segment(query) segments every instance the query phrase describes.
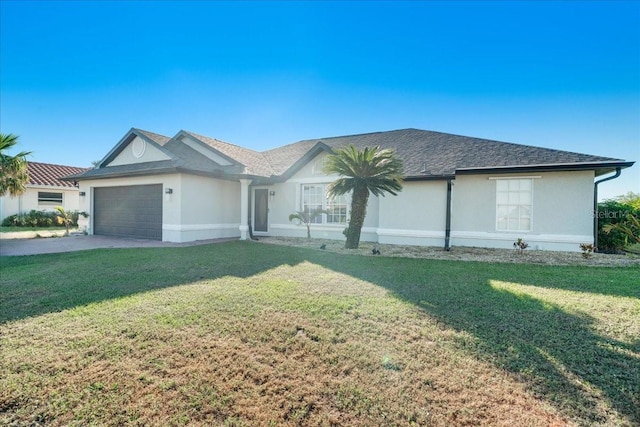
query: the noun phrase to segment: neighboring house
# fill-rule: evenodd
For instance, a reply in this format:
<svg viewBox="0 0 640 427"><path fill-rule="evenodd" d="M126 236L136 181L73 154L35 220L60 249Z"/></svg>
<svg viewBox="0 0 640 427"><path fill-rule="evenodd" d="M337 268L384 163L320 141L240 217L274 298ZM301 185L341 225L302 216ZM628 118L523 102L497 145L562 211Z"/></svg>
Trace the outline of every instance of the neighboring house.
<svg viewBox="0 0 640 427"><path fill-rule="evenodd" d="M83 168L35 162L28 161L28 168L29 180L25 191L22 195L13 197L6 195L0 198L0 220L12 215L28 213L32 210L52 211L57 206L62 206L65 210L74 211L79 210L79 190L72 181L62 180L66 176L83 173L90 169Z"/></svg>
<svg viewBox="0 0 640 427"><path fill-rule="evenodd" d="M435 246L469 246L510 248L517 238L524 238L533 249L577 251L579 243L593 242L594 178L634 164L623 160L414 129L409 129L303 141L262 152L258 152L187 131L180 131L172 138L132 128L100 162L96 168L67 178L79 182L82 193L79 209L90 213L89 233L138 237L178 242L227 237L249 238L249 225L256 236L306 236L305 227L289 222L288 217L293 212L321 206L328 210L312 226L312 237L344 240L342 233L349 218L349 196L327 199L326 186L338 177L322 174L324 159L333 149L351 144L359 148L373 146L394 149L404 162L406 178L403 191L397 196L370 197L361 240L383 243Z"/></svg>

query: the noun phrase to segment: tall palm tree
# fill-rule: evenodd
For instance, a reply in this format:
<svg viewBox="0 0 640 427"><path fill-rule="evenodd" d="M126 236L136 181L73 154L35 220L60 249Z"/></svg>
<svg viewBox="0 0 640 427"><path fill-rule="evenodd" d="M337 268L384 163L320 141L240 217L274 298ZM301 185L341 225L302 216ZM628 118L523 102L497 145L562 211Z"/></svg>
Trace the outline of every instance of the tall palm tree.
<svg viewBox="0 0 640 427"><path fill-rule="evenodd" d="M352 192L352 197L349 225L343 232L347 239L344 248L351 249L358 248L370 192L375 196L384 196L386 192L395 195L402 190L403 170L403 163L393 150L367 147L359 151L355 146L351 145L343 148L334 150L334 154L329 155L325 163L324 172L328 174L337 174L341 177L330 184L327 191L330 198Z"/></svg>
<svg viewBox="0 0 640 427"><path fill-rule="evenodd" d="M31 152L21 152L13 156L7 154L7 151L18 143L18 135L0 133L0 197L7 193L12 196L21 195L25 190L25 186L29 179L28 174L26 157Z"/></svg>

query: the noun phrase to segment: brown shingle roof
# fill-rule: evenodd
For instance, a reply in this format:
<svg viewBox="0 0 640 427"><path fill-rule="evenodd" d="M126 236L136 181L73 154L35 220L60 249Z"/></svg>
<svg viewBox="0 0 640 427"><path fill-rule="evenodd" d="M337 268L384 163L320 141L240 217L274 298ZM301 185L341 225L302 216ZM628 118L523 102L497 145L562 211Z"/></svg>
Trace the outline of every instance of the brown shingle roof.
<svg viewBox="0 0 640 427"><path fill-rule="evenodd" d="M68 176L82 173L91 169L89 168L84 168L35 162L28 161L27 166L28 164L29 184L32 185L36 185L60 187L74 187L73 182L61 180L61 178Z"/></svg>
<svg viewBox="0 0 640 427"><path fill-rule="evenodd" d="M491 140L416 129L397 130L356 135L307 140L270 150L264 153L271 162L277 175L283 174L303 154L320 141L333 149L352 144L358 148L376 146L393 149L404 162L405 173L406 177L421 177L450 175L460 170L551 165L578 165L605 162L622 162L622 160L611 158Z"/></svg>
<svg viewBox="0 0 640 427"><path fill-rule="evenodd" d="M457 135L417 129L407 129L306 140L262 152L258 152L216 139L190 132L180 131L173 139L147 131L132 129L159 144L172 158L168 163L171 170L189 171L236 178L243 175L268 178L286 179L300 167L316 155L318 149L331 150L352 144L358 148L378 146L394 150L404 163L404 172L407 179L440 179L460 173L501 171L550 170L595 170L597 175L604 174L618 167L630 167L633 163L619 159ZM235 163L231 165L220 165L182 142L181 134L189 135ZM87 179L93 176L107 177L111 173L125 174L127 168L106 167L92 170L72 179ZM132 173L158 173L157 169L146 163L141 163L130 167ZM115 157L130 139L130 134L107 157Z"/></svg>
<svg viewBox="0 0 640 427"><path fill-rule="evenodd" d="M135 131L140 132L138 133L142 134L158 144L158 145L163 146L169 141L171 140L171 138L158 134L152 132L139 129L135 129Z"/></svg>
<svg viewBox="0 0 640 427"><path fill-rule="evenodd" d="M243 165L246 169L241 173L249 175L265 176L268 177L273 175L273 169L265 157L263 153L258 152L232 144L216 139L190 132L184 131L186 133L194 137L228 157Z"/></svg>

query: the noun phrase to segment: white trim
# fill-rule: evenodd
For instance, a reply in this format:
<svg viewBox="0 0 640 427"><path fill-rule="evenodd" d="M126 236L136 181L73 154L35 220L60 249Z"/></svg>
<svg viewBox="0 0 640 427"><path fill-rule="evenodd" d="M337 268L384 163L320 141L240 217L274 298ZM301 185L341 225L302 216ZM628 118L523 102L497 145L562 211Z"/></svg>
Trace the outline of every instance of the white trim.
<svg viewBox="0 0 640 427"><path fill-rule="evenodd" d="M251 223L252 231L254 235L262 236L266 236L269 234L271 226L270 227L271 214L270 216L272 196L270 194L272 187L264 185L260 185L256 186L251 186L251 208L250 219ZM255 190L267 190L267 231L256 231L255 226Z"/></svg>
<svg viewBox="0 0 640 427"><path fill-rule="evenodd" d="M399 229L383 229L379 228L377 229L371 229L376 231L379 236L408 237L419 238L445 238L445 231L431 230L421 230Z"/></svg>
<svg viewBox="0 0 640 427"><path fill-rule="evenodd" d="M593 236L587 235L570 235L548 234L541 234L509 232L484 232L462 231L451 231L451 237L454 238L491 241L506 240L516 241L518 237L537 242L560 243L576 243L576 244L588 242L593 240Z"/></svg>
<svg viewBox="0 0 640 427"><path fill-rule="evenodd" d="M339 231L343 230L348 226L345 224L328 225L326 224L311 224L311 231L315 230L322 231ZM295 230L302 229L306 230L306 226L302 223L298 225L292 224L271 224L270 227L271 230Z"/></svg>
<svg viewBox="0 0 640 427"><path fill-rule="evenodd" d="M466 231L451 231L451 246L468 247L512 248L513 243L519 238L524 238L530 245L531 250L553 250L577 252L579 243L591 242L593 238L589 235L563 235L547 234L482 232ZM445 231L433 230L389 229L370 227L363 227L361 235L378 236L374 241L389 244L427 246L438 247L444 245ZM291 231L307 232L303 225L283 224L271 224L271 228L275 235L291 235ZM342 227L314 224L311 228L312 235L324 232L331 233L337 238L342 238L340 234Z"/></svg>
<svg viewBox="0 0 640 427"><path fill-rule="evenodd" d="M515 241L519 238L540 242L557 243L583 243L594 239L589 235L568 235L520 233L510 232L485 232L463 231L451 231L451 238L491 241ZM386 229L371 227L363 227L362 233L376 233L380 236L427 238L445 238L445 231L433 230L391 229ZM333 231L343 229L345 226L313 224L311 230L324 231ZM303 228L303 224L299 226L291 224L271 224L271 229L286 230L295 230Z"/></svg>
<svg viewBox="0 0 640 427"><path fill-rule="evenodd" d="M146 141L138 136L137 136L131 141L130 145L132 153L132 154L136 159L140 159L144 155L146 148Z"/></svg>
<svg viewBox="0 0 640 427"><path fill-rule="evenodd" d="M232 224L191 224L187 225L167 224L163 224L162 231L162 240L165 241L181 243L202 240L226 238L237 238L241 236L242 231L237 223Z"/></svg>
<svg viewBox="0 0 640 427"><path fill-rule="evenodd" d="M162 224L162 230L171 231L200 231L211 230L232 229L237 230L240 224L236 223L225 223L221 224L188 224L184 225L178 224Z"/></svg>

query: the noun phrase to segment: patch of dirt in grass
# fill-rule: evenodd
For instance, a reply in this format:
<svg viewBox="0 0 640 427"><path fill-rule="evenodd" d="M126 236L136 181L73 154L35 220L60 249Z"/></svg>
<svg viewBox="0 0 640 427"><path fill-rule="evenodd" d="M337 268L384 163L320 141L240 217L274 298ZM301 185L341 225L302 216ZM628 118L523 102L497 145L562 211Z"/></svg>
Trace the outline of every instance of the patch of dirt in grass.
<svg viewBox="0 0 640 427"><path fill-rule="evenodd" d="M596 253L586 260L580 252L538 251L528 249L521 253L514 250L467 247L452 247L450 251L446 251L441 248L418 246L381 244L369 242L361 242L358 249L345 249L343 241L334 240L279 237L260 237L258 242L263 243L323 250L343 254L354 254L366 256L378 256L467 261L538 264L547 265L561 265L619 267L625 266L640 265L640 256L635 254L617 255ZM374 249L380 250L380 255L373 254Z"/></svg>

